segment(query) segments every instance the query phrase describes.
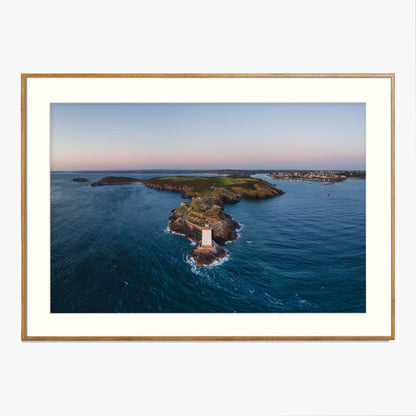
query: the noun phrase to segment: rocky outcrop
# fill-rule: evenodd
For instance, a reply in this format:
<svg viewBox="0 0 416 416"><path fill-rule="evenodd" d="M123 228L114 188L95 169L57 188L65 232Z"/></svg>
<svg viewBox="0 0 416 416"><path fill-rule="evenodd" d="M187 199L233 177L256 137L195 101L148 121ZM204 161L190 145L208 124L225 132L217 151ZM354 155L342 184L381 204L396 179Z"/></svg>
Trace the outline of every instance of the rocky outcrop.
<svg viewBox="0 0 416 416"><path fill-rule="evenodd" d="M205 248L198 244L195 248L194 251L189 254L189 257L193 259L198 266L209 265L218 260L227 256L228 252L221 246L216 244L211 248Z"/></svg>
<svg viewBox="0 0 416 416"><path fill-rule="evenodd" d="M79 177L75 178L73 178L72 181L79 182L89 182L89 180L85 178Z"/></svg>
<svg viewBox="0 0 416 416"><path fill-rule="evenodd" d="M196 243L200 241L202 237L200 229L191 225L186 221L185 221L183 217L178 217L174 212L170 218L169 231L184 235L186 238L190 239Z"/></svg>
<svg viewBox="0 0 416 416"><path fill-rule="evenodd" d="M235 221L227 214L220 211L218 220L210 223L210 226L212 230L212 237L215 242L219 244L224 244L228 241L234 241L237 237L237 230L241 227L239 223Z"/></svg>

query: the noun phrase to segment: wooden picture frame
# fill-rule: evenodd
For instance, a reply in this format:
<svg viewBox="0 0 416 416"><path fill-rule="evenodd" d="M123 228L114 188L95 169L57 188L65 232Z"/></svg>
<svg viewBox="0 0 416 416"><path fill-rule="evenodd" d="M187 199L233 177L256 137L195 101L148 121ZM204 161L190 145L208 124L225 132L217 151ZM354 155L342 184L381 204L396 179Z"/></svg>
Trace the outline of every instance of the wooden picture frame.
<svg viewBox="0 0 416 416"><path fill-rule="evenodd" d="M395 194L394 183L395 109L395 75L390 73L282 74L21 74L21 199L22 263L21 288L21 339L25 341L81 340L161 340L215 340L243 341L270 340L395 340L395 251L394 230ZM213 102L220 89L229 88L229 96L218 98L218 102L228 102L230 97L242 97L243 102L263 102L258 98L263 94L266 102L288 102L285 98L293 92L293 102L344 102L365 102L368 107L366 128L368 172L367 180L367 203L375 196L371 186L388 186L387 194L379 197L385 209L367 228L367 244L371 252L367 256L367 278L370 269L372 274L367 282L366 296L372 299L364 314L317 314L316 321L327 319L330 325L319 328L319 322L309 332L295 328L302 319L302 314L290 314L295 320L292 328L289 320L280 327L274 316L256 316L258 326L264 325L264 332L244 331L247 314L222 314L192 314L192 318L165 313L158 330L157 314L150 314L147 321L130 322L132 314L101 314L94 316L87 314L52 314L49 309L47 283L50 277L45 275L46 260L49 255L48 240L42 240L49 232L45 219L36 224L37 213L42 212L42 207L50 206L49 183L45 183L49 169L49 137L40 134L50 127L49 106L51 102L84 102L123 102L123 97L115 98L119 94L125 94L127 102L141 102L146 102L152 92L141 93L148 83L159 91L162 80L173 91L171 96L166 96L166 102L173 102L179 91L176 81L180 81L181 87L191 80L191 85L183 94L183 102ZM383 269L373 268L375 232L370 228L378 226L384 230L379 240L380 252L388 253ZM380 179L381 185L375 185L381 168L388 173ZM33 196L36 191L41 205L34 207ZM377 166L374 152L378 147L381 155ZM366 219L375 214L367 205ZM36 244L43 254L39 257L33 251ZM167 333L164 329L168 325L178 326ZM379 131L373 130L378 119L381 126ZM84 95L78 94L81 89L88 91ZM238 80L238 88L231 87ZM143 314L136 319L147 319ZM158 94L155 102L162 100ZM371 136L379 133L378 139Z"/></svg>

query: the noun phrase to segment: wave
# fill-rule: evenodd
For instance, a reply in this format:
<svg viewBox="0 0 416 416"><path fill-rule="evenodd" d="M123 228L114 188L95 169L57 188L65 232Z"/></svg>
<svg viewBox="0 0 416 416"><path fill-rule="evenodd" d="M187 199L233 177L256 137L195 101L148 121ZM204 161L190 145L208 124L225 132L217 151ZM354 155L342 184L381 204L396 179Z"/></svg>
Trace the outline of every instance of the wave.
<svg viewBox="0 0 416 416"><path fill-rule="evenodd" d="M245 230L245 225L243 223L239 223L240 227L240 228L236 230L237 236L238 239L240 237L243 230L244 228Z"/></svg>
<svg viewBox="0 0 416 416"><path fill-rule="evenodd" d="M230 255L229 252L226 256L219 259L208 265L197 266L195 260L187 255L185 255L184 261L189 265L191 266L191 270L194 274L199 275L203 274L203 271L209 270L217 267L223 264L230 259Z"/></svg>
<svg viewBox="0 0 416 416"><path fill-rule="evenodd" d="M197 266L194 260L187 255L185 255L184 260L185 262L191 266L191 270L194 274L199 275L200 273L199 266Z"/></svg>
<svg viewBox="0 0 416 416"><path fill-rule="evenodd" d="M184 237L185 238L189 241L190 241L192 246L194 246L197 244L193 240L185 236L184 234L176 232L177 231L171 231L169 228L169 223L168 225L164 230L164 232L171 234L172 234Z"/></svg>
<svg viewBox="0 0 416 416"><path fill-rule="evenodd" d="M209 268L207 269L219 266L223 264L230 259L230 255L228 251L226 256L219 259L215 261L209 265L200 266L200 267Z"/></svg>
<svg viewBox="0 0 416 416"><path fill-rule="evenodd" d="M245 226L243 223L239 223L240 227L241 228L236 229L236 232L237 236L235 240L227 240L224 244L224 245L228 245L232 243L241 237L242 230L246 227ZM232 216L231 218L233 218Z"/></svg>

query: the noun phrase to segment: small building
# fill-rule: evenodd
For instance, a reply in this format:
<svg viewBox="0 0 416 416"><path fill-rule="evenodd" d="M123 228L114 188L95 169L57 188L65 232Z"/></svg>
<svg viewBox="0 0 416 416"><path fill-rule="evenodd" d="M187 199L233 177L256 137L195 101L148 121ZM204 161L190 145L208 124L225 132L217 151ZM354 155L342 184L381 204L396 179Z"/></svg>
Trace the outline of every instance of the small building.
<svg viewBox="0 0 416 416"><path fill-rule="evenodd" d="M209 228L206 228L202 229L202 239L201 246L204 247L212 247L212 230Z"/></svg>

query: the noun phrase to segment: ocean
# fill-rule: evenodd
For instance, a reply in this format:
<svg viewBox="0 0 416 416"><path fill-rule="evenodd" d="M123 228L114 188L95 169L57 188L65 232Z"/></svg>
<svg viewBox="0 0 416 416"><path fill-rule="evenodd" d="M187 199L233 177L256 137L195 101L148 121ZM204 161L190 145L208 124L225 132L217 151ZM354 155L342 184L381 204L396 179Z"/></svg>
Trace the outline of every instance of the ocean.
<svg viewBox="0 0 416 416"><path fill-rule="evenodd" d="M319 182L308 183L274 180L265 175L254 175L271 183L285 192L282 196L264 200L243 200L239 203L225 206L225 211L242 225L237 240L225 245L229 255L226 259L208 266L197 267L187 256L193 249L193 243L182 236L167 231L170 213L183 201L180 194L151 189L141 184L91 187L90 183L109 175L142 178L169 175L117 172L105 173L51 172L51 313L270 313L365 313L366 306L365 180L353 179L327 186ZM73 177L85 177L91 181L86 183L72 182Z"/></svg>

